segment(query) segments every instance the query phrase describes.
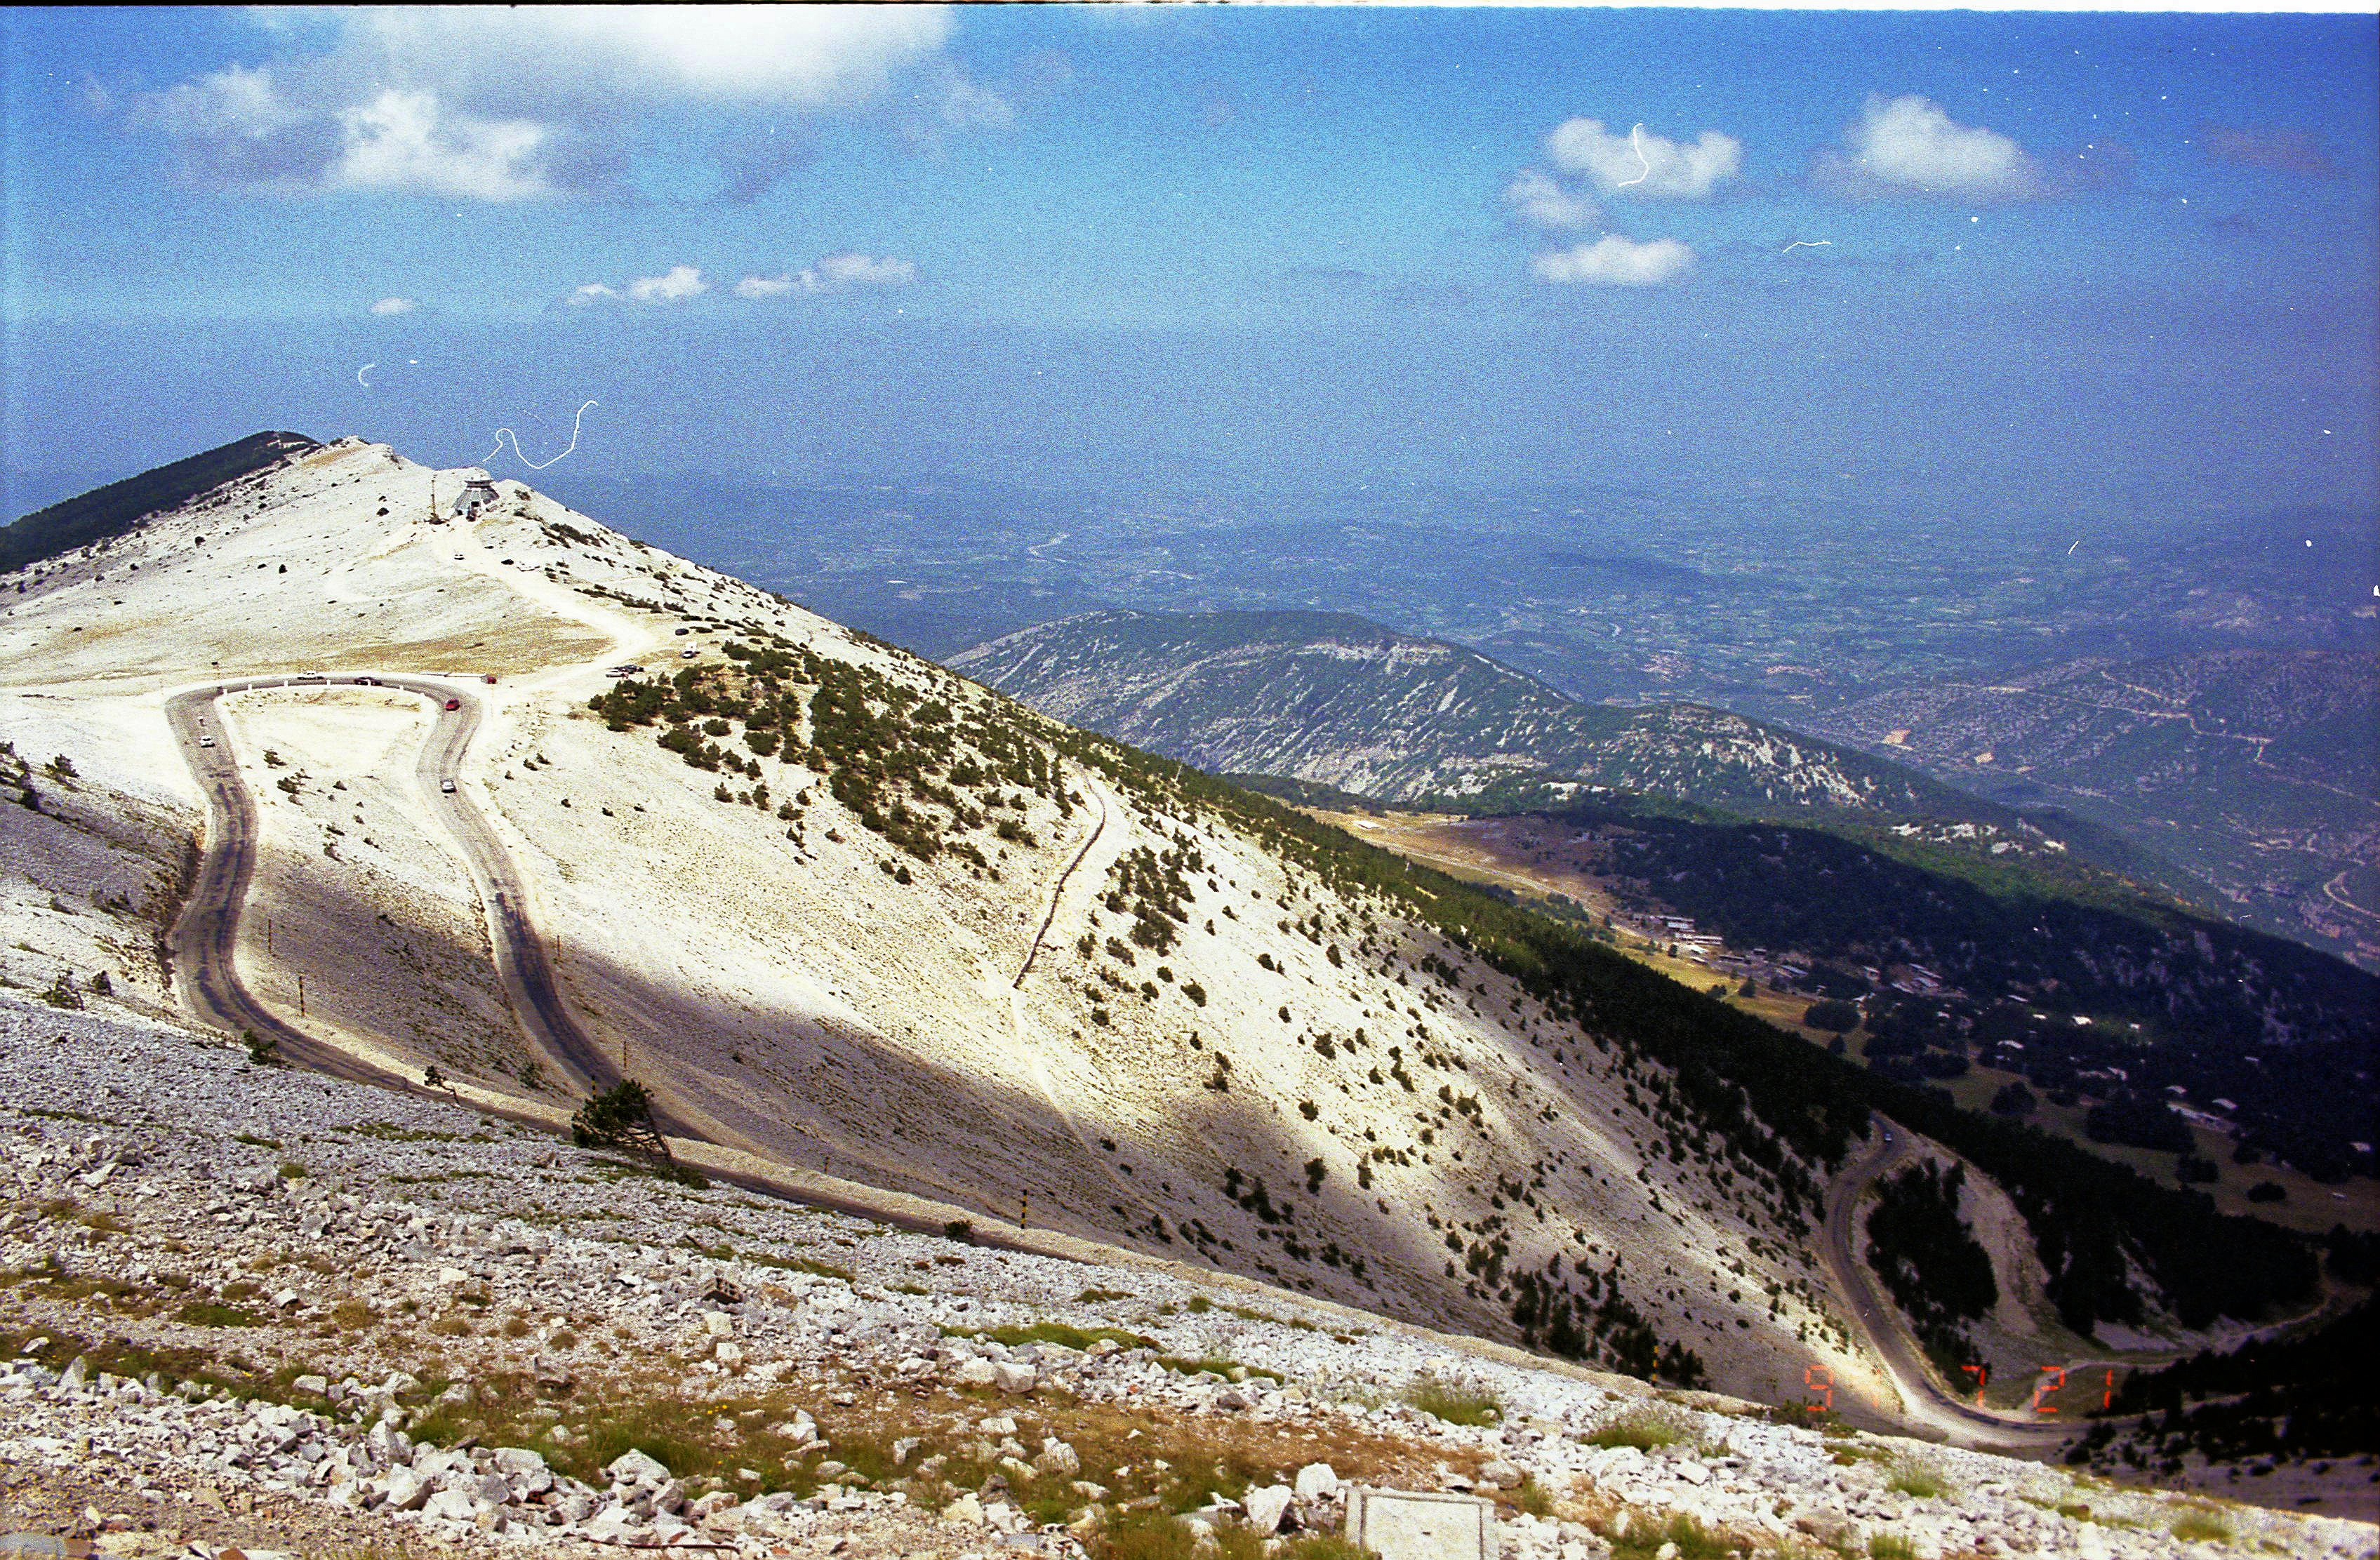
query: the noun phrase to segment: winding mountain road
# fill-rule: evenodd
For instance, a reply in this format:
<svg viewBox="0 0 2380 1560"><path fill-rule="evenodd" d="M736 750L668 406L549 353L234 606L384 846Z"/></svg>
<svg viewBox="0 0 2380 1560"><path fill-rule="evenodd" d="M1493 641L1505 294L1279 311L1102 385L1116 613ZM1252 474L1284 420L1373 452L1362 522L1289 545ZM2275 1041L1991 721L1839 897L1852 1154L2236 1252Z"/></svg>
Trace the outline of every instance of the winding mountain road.
<svg viewBox="0 0 2380 1560"><path fill-rule="evenodd" d="M1873 1146L1849 1162L1828 1185L1822 1252L1861 1326L1901 1396L1903 1418L1966 1442L2038 1450L2061 1443L2070 1433L2064 1424L2024 1414L1995 1411L1949 1394L1933 1378L1922 1351L1889 1299L1879 1293L1871 1273L1856 1255L1855 1221L1863 1194L1879 1177L1919 1156L1910 1134L1881 1115L1871 1118L1877 1135Z"/></svg>
<svg viewBox="0 0 2380 1560"><path fill-rule="evenodd" d="M264 689L376 686L429 699L437 712L416 763L415 779L431 816L457 845L484 906L495 967L525 1038L575 1087L591 1094L618 1077L562 997L545 945L528 914L528 893L509 854L461 785L460 763L481 722L481 703L465 685L407 676L259 677L177 694L164 707L170 727L209 804L208 838L200 873L172 937L177 983L190 1010L215 1023L273 1039L286 1058L342 1078L409 1087L412 1083L279 1019L241 983L236 964L238 921L254 877L260 830L258 814L215 710L216 700L230 694ZM682 1126L662 1121L662 1131L687 1136Z"/></svg>

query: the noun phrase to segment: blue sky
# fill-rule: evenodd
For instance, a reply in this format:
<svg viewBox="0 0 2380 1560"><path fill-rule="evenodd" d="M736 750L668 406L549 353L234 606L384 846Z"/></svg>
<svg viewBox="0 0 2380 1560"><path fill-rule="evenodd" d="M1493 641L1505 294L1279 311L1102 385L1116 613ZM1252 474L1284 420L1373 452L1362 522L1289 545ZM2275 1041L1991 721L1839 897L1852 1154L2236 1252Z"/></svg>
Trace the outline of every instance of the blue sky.
<svg viewBox="0 0 2380 1560"><path fill-rule="evenodd" d="M1719 490L1862 480L1922 499L2111 513L2373 502L2379 174L2374 18L1497 10L847 11L724 19L690 8L666 13L7 11L5 461L12 513L67 477L115 475L267 425L388 439L425 460L476 461L504 423L540 459L593 396L575 463L611 474L709 468L790 478L953 472L1123 487L1221 481L1281 490L1392 477L1489 488L1552 481L1669 482Z"/></svg>

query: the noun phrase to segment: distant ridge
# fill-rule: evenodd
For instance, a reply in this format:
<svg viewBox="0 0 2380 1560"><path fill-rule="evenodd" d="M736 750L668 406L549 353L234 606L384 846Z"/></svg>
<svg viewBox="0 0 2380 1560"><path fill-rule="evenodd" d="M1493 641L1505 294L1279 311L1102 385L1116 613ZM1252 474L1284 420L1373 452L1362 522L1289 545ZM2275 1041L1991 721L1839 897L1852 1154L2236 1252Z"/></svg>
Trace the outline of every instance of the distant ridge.
<svg viewBox="0 0 2380 1560"><path fill-rule="evenodd" d="M126 534L151 514L177 507L201 493L270 466L290 454L310 453L321 447L317 441L290 431L261 431L232 442L79 495L23 516L0 530L0 573L12 573L80 547Z"/></svg>
<svg viewBox="0 0 2380 1560"><path fill-rule="evenodd" d="M1398 803L1430 797L1476 797L1485 804L1547 783L1605 787L1748 811L1806 807L2013 821L2013 814L1965 795L1912 768L1724 710L1685 703L1633 707L1581 703L1536 678L1457 644L1402 633L1357 616L1305 611L1176 613L1110 611L1045 623L966 650L946 663L1053 716L1217 772L1279 776Z"/></svg>

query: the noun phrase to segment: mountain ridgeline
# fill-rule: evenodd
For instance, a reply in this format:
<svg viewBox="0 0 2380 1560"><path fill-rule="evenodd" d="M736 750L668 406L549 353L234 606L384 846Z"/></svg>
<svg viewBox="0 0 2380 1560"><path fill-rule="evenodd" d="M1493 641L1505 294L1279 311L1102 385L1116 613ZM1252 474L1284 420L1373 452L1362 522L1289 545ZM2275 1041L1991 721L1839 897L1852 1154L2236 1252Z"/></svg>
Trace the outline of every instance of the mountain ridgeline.
<svg viewBox="0 0 2380 1560"><path fill-rule="evenodd" d="M1572 782L1750 809L1799 806L1962 817L1999 813L1914 770L1725 711L1689 703L1633 708L1580 703L1536 679L1452 643L1405 635L1355 616L1311 611L1153 612L1107 611L1040 625L964 651L948 664L1056 718L1215 771L1266 774L1320 783L1388 801L1493 795L1516 782Z"/></svg>
<svg viewBox="0 0 2380 1560"><path fill-rule="evenodd" d="M148 515L175 508L225 484L319 447L315 441L293 432L263 431L123 479L39 510L0 528L0 574L16 572L75 549L122 536Z"/></svg>

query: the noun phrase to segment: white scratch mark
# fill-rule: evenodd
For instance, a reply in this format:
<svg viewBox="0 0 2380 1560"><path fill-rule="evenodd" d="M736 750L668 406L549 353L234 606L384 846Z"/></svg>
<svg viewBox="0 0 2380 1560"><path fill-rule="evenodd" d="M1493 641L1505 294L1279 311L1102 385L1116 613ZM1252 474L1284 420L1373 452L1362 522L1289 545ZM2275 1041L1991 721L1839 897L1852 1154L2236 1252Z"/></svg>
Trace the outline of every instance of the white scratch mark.
<svg viewBox="0 0 2380 1560"><path fill-rule="evenodd" d="M1614 188L1626 187L1644 183L1649 176L1650 171L1649 163L1642 152L1640 140L1642 126L1640 122L1632 128L1631 144L1638 158L1643 171L1637 178L1614 185Z"/></svg>
<svg viewBox="0 0 2380 1560"><path fill-rule="evenodd" d="M582 404L574 417L574 425L570 443L565 450L543 463L530 461L519 446L516 433L507 426L497 429L494 446L480 464L484 466L502 451L507 439L511 440L516 457L532 470L541 470L560 461L574 451L579 436L579 424L585 410L601 404L591 399Z"/></svg>

